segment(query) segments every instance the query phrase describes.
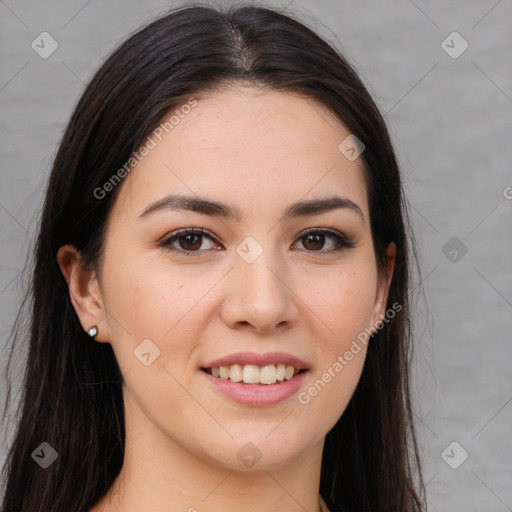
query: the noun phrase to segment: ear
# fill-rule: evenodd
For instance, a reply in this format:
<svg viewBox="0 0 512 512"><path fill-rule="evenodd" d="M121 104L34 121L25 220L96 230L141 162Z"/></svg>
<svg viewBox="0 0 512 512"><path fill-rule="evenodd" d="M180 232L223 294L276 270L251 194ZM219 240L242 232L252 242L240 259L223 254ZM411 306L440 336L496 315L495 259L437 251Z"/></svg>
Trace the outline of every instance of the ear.
<svg viewBox="0 0 512 512"><path fill-rule="evenodd" d="M85 269L79 252L73 245L66 245L59 248L57 255L57 261L68 286L71 301L85 332L94 326L98 326L98 334L93 340L103 342L109 342L111 338L106 319L106 311L104 307L103 300L95 271Z"/></svg>
<svg viewBox="0 0 512 512"><path fill-rule="evenodd" d="M390 285L392 280L396 256L396 244L391 241L386 250L386 263L384 275L379 275L376 297L372 314L372 321L371 326L376 329L379 325L385 316L386 308Z"/></svg>

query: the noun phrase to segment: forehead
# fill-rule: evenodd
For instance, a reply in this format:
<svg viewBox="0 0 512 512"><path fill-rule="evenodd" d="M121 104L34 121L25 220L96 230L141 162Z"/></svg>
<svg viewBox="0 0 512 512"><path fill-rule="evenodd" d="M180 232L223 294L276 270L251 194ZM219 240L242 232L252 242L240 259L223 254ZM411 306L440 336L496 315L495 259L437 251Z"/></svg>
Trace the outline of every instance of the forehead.
<svg viewBox="0 0 512 512"><path fill-rule="evenodd" d="M356 203L367 216L367 198L361 157L351 162L337 148L350 133L332 112L319 102L307 96L251 86L233 86L217 90L195 94L166 113L159 126L144 141L149 149L133 169L124 179L114 210L139 215L151 203L170 193L207 196L237 206L242 214L253 215L255 211L261 216L281 213L284 207L299 200L335 194L344 196Z"/></svg>

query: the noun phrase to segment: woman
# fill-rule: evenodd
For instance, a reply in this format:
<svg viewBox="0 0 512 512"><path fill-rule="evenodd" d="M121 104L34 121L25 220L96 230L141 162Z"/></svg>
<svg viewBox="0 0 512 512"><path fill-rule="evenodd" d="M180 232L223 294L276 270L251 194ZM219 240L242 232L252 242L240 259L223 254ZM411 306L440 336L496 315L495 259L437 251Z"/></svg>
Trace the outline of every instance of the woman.
<svg viewBox="0 0 512 512"><path fill-rule="evenodd" d="M30 346L18 427L5 467L6 485L1 511L227 511L424 511L424 493L409 396L409 244L400 175L385 123L365 87L345 59L317 35L290 16L261 6L233 7L226 12L201 5L174 10L135 33L110 56L86 88L69 123L53 165L40 226L33 274Z"/></svg>

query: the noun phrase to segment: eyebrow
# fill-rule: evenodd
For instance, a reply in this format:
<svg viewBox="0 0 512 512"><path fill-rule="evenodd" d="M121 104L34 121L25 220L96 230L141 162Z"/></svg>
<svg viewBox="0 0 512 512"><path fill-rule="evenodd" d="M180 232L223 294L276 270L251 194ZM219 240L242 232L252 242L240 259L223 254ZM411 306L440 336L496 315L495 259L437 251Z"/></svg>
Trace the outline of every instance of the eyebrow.
<svg viewBox="0 0 512 512"><path fill-rule="evenodd" d="M210 216L220 217L237 221L241 221L242 217L241 211L237 207L215 201L211 199L204 197L175 194L167 196L149 205L138 218L146 217L152 213L163 210L169 210L178 211L183 210L190 211ZM281 220L296 218L311 215L317 215L337 209L342 208L355 212L361 219L364 223L365 218L361 208L354 202L347 198L334 195L329 197L296 202L291 204L284 212Z"/></svg>

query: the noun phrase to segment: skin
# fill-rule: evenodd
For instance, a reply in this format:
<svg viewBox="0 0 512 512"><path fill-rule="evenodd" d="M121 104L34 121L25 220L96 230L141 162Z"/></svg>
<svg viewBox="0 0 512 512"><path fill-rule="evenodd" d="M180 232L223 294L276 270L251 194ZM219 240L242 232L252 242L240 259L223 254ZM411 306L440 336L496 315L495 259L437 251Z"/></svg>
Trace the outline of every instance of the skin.
<svg viewBox="0 0 512 512"><path fill-rule="evenodd" d="M390 280L378 274L370 228L367 195L360 158L350 162L337 148L350 133L327 108L309 97L248 86L232 87L195 95L198 103L123 180L108 220L103 257L97 271L84 271L75 247L68 245L59 249L58 262L69 286L70 296L84 330L96 324L100 332L93 342L111 343L124 377L123 389L127 438L124 466L113 487L92 512L236 511L242 502L245 511L319 511L319 487L322 450L325 436L343 413L360 377L366 353L366 346L306 405L299 403L296 395L276 405L260 407L237 404L218 392L199 372L206 362L239 351L283 351L299 357L311 366L301 391L307 390L351 345L359 333L376 325L384 313ZM171 193L205 196L240 209L241 222L188 211L160 210L139 218L149 205ZM334 194L347 198L358 205L365 218L347 208L280 221L283 210L294 201L325 197ZM310 241L300 233L310 228L332 228L350 238L356 246L335 252L336 240L328 236ZM204 226L215 238L173 241L174 252L159 243L178 229ZM133 350L148 337L160 349L160 356L147 367L134 357ZM264 251L253 263L247 263L235 250L247 236L253 237ZM263 456L251 469L242 465L236 454L248 441L254 444ZM388 247L388 272L391 277L395 255L394 243Z"/></svg>

